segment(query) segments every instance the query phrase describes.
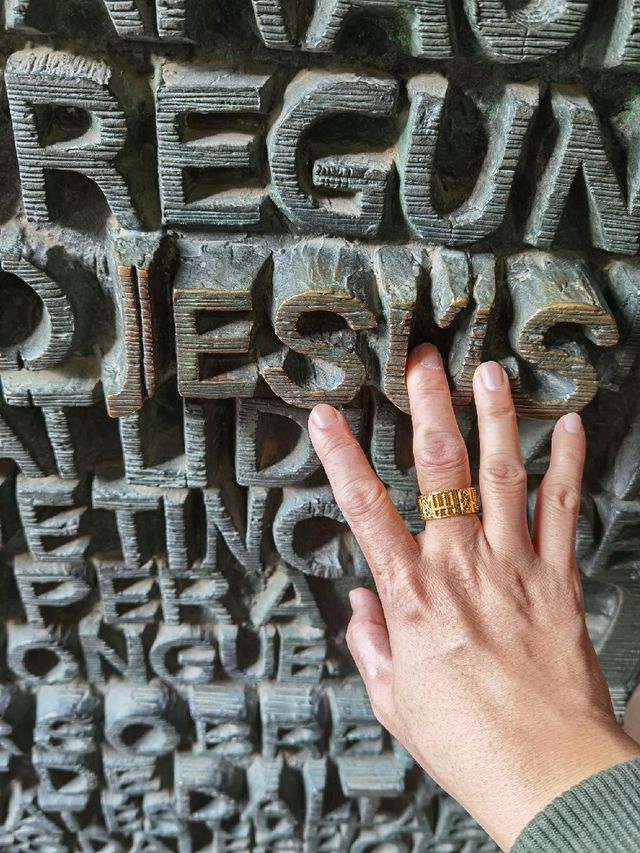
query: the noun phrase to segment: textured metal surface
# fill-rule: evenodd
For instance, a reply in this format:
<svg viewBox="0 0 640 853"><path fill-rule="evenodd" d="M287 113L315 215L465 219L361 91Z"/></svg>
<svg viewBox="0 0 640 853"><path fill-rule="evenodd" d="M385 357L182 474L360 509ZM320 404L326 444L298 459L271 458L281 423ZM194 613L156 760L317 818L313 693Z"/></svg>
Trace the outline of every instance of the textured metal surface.
<svg viewBox="0 0 640 853"><path fill-rule="evenodd" d="M553 420L566 411L583 410L590 443L578 542L592 632L620 714L640 674L640 414L637 391L640 338L640 2L480 0L5 0L0 98L0 847L14 852L315 851L474 853L496 849L477 826L420 771L375 720L344 643L348 590L372 579L332 497L306 430L309 408L318 400L340 405L412 530L420 529L403 372L409 346L430 339L444 350L461 426L478 463L470 380L481 359L499 358L509 373L518 409L532 500L547 460Z"/></svg>

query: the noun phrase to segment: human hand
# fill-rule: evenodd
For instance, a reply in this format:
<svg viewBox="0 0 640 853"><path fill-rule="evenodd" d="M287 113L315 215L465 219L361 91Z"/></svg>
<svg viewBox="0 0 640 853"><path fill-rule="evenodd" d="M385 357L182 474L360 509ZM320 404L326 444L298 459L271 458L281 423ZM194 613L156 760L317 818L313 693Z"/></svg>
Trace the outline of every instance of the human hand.
<svg viewBox="0 0 640 853"><path fill-rule="evenodd" d="M413 538L341 415L328 405L317 405L310 418L310 435L340 507L370 565L380 598L365 588L354 590L347 639L378 719L411 753L417 762L483 826L502 848L508 851L526 825L555 798L596 772L640 756L640 748L617 726L607 686L586 628L581 583L575 557L575 536L586 442L580 417L572 413L561 419L554 430L550 466L538 493L533 541L526 520L526 474L521 457L516 415L506 374L500 365L491 361L475 372L474 385L481 449L480 480L483 514L428 521L425 530ZM406 369L414 432L414 454L421 493L471 486L468 456L454 415L448 383L439 353L427 343L412 352Z"/></svg>

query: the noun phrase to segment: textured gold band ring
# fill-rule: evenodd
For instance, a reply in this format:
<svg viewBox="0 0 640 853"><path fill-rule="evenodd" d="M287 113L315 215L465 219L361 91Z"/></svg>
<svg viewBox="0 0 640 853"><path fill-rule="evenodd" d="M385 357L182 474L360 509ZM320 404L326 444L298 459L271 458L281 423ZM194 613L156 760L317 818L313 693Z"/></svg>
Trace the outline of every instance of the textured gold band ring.
<svg viewBox="0 0 640 853"><path fill-rule="evenodd" d="M473 487L449 490L418 496L418 505L421 517L425 521L474 514L479 511L479 507L477 490Z"/></svg>

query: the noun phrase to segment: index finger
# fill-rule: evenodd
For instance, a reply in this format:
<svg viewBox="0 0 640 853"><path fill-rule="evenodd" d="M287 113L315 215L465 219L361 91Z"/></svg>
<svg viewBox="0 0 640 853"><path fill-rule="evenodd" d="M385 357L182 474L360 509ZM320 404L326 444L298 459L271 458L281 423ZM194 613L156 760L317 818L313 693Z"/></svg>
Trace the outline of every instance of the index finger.
<svg viewBox="0 0 640 853"><path fill-rule="evenodd" d="M309 433L315 449L325 469L337 503L357 540L374 575L377 584L380 579L383 584L405 559L418 558L419 552L418 547L382 483L372 469L362 449L352 434L343 416L331 406L322 404L315 407L309 419Z"/></svg>

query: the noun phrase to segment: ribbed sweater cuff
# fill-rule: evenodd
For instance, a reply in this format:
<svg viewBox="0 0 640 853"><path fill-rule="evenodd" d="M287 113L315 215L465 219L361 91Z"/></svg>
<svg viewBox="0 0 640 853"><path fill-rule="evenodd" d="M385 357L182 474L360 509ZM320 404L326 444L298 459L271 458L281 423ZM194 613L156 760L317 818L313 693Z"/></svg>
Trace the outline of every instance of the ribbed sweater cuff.
<svg viewBox="0 0 640 853"><path fill-rule="evenodd" d="M640 758L616 766L593 776L573 788L557 799L529 823L517 840L512 853L626 853L638 853L640 849Z"/></svg>

